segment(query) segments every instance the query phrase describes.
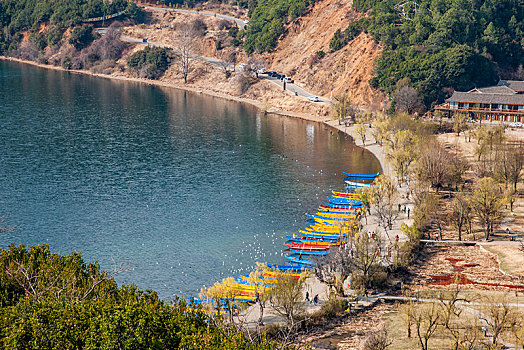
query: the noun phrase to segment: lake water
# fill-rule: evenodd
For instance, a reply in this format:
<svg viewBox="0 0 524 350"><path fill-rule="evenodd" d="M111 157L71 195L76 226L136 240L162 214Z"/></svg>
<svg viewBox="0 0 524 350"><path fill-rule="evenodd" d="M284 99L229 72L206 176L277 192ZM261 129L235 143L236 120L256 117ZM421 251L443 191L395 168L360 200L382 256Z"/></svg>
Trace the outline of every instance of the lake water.
<svg viewBox="0 0 524 350"><path fill-rule="evenodd" d="M351 141L319 124L282 117L261 115L251 106L176 90L47 70L21 64L0 61L0 215L8 215L8 222L20 228L0 239L0 247L4 248L13 242L33 245L47 243L53 251L66 254L79 249L87 261L98 259L103 268L109 269L115 264L126 263L132 268L117 277L118 281L156 290L166 301L176 295L197 294L203 285L209 285L223 277L249 271L256 261L281 263L284 234L296 232L305 226L305 212L312 212L333 189L343 190L342 171L375 172L380 170L379 161L368 151L355 147Z"/></svg>

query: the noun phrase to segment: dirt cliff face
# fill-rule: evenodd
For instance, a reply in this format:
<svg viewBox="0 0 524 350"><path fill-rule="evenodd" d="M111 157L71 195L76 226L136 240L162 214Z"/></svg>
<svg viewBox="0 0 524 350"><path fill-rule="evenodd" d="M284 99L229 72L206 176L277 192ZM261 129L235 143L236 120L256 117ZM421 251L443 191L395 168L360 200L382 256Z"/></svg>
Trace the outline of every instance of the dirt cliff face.
<svg viewBox="0 0 524 350"><path fill-rule="evenodd" d="M290 76L316 94L329 97L332 87L334 96L344 92L348 94L354 103L366 107L381 108L385 99L385 95L371 88L368 82L372 76L373 64L376 57L380 55L382 49L368 34L362 33L342 49L335 52L330 52L329 43L334 34L338 29L343 30L360 15L353 10L351 1L329 0L324 0L317 3L309 13L290 24L284 37L280 41L276 50L269 56L270 68ZM326 53L325 57L317 60L311 59L319 50Z"/></svg>

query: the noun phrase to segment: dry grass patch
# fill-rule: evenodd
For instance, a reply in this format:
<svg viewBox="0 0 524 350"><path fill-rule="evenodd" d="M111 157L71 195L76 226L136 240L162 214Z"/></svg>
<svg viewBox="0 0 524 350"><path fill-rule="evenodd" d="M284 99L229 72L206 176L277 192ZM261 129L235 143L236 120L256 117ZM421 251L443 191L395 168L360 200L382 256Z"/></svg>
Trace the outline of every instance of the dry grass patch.
<svg viewBox="0 0 524 350"><path fill-rule="evenodd" d="M519 246L511 245L487 245L483 247L490 252L498 256L500 263L500 268L505 272L514 275L524 277L524 253Z"/></svg>

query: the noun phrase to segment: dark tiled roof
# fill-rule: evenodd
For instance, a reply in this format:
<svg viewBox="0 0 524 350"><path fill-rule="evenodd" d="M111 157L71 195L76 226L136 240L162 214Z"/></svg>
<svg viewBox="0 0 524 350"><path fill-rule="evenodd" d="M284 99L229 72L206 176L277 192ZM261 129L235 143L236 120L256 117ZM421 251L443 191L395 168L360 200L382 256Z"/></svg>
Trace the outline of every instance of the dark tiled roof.
<svg viewBox="0 0 524 350"><path fill-rule="evenodd" d="M516 94L516 91L506 86L502 85L500 86L496 86L481 88L477 88L478 92L480 93L484 93L503 94Z"/></svg>
<svg viewBox="0 0 524 350"><path fill-rule="evenodd" d="M445 101L448 102L476 103L493 104L505 104L520 105L524 105L524 94L510 94L488 93L462 92L454 92L452 96Z"/></svg>
<svg viewBox="0 0 524 350"><path fill-rule="evenodd" d="M520 93L524 92L524 81L508 80L500 80L498 84L498 86L506 86L515 91Z"/></svg>

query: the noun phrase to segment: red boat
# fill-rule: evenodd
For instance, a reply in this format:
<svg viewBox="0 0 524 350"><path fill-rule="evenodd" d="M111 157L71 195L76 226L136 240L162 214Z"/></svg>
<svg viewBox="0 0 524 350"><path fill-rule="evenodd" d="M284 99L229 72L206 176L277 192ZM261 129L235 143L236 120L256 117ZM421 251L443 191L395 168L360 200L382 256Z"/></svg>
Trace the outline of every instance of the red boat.
<svg viewBox="0 0 524 350"><path fill-rule="evenodd" d="M297 250L305 250L324 251L329 250L330 246L329 244L312 244L293 242L287 242L283 244L289 248Z"/></svg>
<svg viewBox="0 0 524 350"><path fill-rule="evenodd" d="M333 195L336 196L346 198L360 198L361 196L361 194L348 192L340 192L332 191Z"/></svg>

